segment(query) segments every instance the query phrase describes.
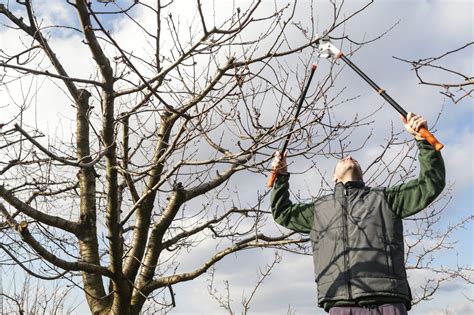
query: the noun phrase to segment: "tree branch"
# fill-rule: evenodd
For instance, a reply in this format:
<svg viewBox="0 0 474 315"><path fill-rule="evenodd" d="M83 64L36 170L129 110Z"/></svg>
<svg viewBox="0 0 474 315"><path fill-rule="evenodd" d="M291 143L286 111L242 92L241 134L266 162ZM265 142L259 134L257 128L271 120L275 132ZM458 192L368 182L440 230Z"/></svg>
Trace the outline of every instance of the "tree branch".
<svg viewBox="0 0 474 315"><path fill-rule="evenodd" d="M9 68L21 71L28 73L37 75L41 75L53 78L60 79L64 81L67 81L80 83L89 84L97 86L102 86L103 84L102 83L97 81L78 78L74 78L72 77L55 74L50 72L46 70L45 71L41 71L29 68L19 66L15 65L11 65L3 62L0 62L0 67Z"/></svg>
<svg viewBox="0 0 474 315"><path fill-rule="evenodd" d="M101 152L92 160L90 155L85 156L77 162L72 161L62 157L58 156L47 149L43 146L31 136L18 124L14 124L15 130L19 131L22 135L26 138L36 147L52 159L62 163L66 165L84 168L88 168L92 166L98 162L104 156L106 151ZM85 159L89 159L91 161L85 163L81 161Z"/></svg>
<svg viewBox="0 0 474 315"><path fill-rule="evenodd" d="M263 234L260 234L255 237L243 240L228 248L219 252L206 262L202 267L191 272L159 278L152 281L144 287L142 291L146 294L160 287L171 285L181 282L192 280L206 272L210 267L226 256L232 253L245 249L267 247L273 247L292 244L303 243L308 241L308 239L287 239L295 233L291 233L277 237L270 237Z"/></svg>
<svg viewBox="0 0 474 315"><path fill-rule="evenodd" d="M16 209L21 212L28 216L45 224L61 229L70 233L77 234L78 232L79 226L77 223L55 216L49 215L35 209L17 198L8 190L2 185L0 185L0 196L7 202Z"/></svg>
<svg viewBox="0 0 474 315"><path fill-rule="evenodd" d="M79 97L78 90L74 84L72 80L64 78L69 78L69 76L59 60L56 56L41 32L37 27L30 1L25 1L28 17L30 23L30 27L24 23L22 18L18 18L10 11L6 8L4 4L0 4L0 13L5 15L12 22L29 35L38 42L48 57L58 73L61 78L62 76L63 81L71 95L72 95L75 100Z"/></svg>
<svg viewBox="0 0 474 315"><path fill-rule="evenodd" d="M8 212L6 208L0 202L0 212L6 219L11 228L18 232L24 241L34 249L41 257L49 262L54 265L65 270L72 271L84 271L109 277L113 276L111 272L106 268L96 265L83 262L69 262L62 259L58 257L51 253L38 242L31 234L28 229L28 223L25 221L18 223L16 221Z"/></svg>

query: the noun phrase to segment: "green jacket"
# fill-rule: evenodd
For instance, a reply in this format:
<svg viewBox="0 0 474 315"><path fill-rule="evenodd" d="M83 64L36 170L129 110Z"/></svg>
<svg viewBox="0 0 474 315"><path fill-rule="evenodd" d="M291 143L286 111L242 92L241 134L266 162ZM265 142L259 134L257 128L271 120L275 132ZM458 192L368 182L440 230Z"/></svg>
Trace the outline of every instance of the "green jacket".
<svg viewBox="0 0 474 315"><path fill-rule="evenodd" d="M271 198L272 211L275 221L284 226L295 231L311 235L316 278L318 285L318 304L327 310L334 305L351 305L396 302L403 302L410 308L411 296L404 265L403 226L401 219L417 213L431 203L443 190L445 183L445 172L443 160L440 153L436 151L425 141L418 141L420 172L418 178L403 184L388 188L374 188L366 187L363 182L340 183L336 185L334 193L321 197L310 203L302 204L292 204L289 195L288 176L278 176Z"/></svg>

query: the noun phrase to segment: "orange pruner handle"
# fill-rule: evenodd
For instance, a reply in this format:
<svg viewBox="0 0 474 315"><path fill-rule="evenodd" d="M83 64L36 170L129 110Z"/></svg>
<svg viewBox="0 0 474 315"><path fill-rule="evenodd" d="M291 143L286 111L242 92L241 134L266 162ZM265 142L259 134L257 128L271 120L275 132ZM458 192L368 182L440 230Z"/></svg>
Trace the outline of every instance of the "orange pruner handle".
<svg viewBox="0 0 474 315"><path fill-rule="evenodd" d="M268 178L267 183L267 187L272 188L274 185L275 180L276 182L277 174L275 170L272 170L272 171L269 177Z"/></svg>
<svg viewBox="0 0 474 315"><path fill-rule="evenodd" d="M436 151L440 151L444 146L443 144L439 142L433 134L429 132L426 128L422 127L418 130L419 134L433 146Z"/></svg>

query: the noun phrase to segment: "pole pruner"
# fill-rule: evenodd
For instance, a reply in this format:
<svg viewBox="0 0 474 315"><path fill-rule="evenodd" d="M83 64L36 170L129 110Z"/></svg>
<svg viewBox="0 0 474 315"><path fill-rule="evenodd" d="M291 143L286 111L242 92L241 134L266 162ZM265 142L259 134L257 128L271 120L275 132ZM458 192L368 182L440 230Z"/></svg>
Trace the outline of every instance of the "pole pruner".
<svg viewBox="0 0 474 315"><path fill-rule="evenodd" d="M348 58L336 47L332 44L327 33L316 44L320 52L320 56L328 59L332 57L335 59L333 60L341 59L360 76L375 90L396 110L404 117L407 117L407 112L394 100L387 94L385 90L381 88L373 81L363 72ZM419 131L420 135L425 139L433 146L436 151L439 151L445 146L437 140L426 128L422 127Z"/></svg>

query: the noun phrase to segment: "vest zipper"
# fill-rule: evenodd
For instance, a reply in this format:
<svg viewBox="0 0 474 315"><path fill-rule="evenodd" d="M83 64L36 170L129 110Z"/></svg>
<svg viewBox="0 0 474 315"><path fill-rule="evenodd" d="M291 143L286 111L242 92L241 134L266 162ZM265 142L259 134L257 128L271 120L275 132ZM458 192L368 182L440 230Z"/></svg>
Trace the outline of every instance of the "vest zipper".
<svg viewBox="0 0 474 315"><path fill-rule="evenodd" d="M352 300L351 284L350 280L349 257L347 250L348 241L347 220L348 196L347 188L344 185L344 205L342 208L343 237L344 265L346 273L345 279L347 283L348 299Z"/></svg>

